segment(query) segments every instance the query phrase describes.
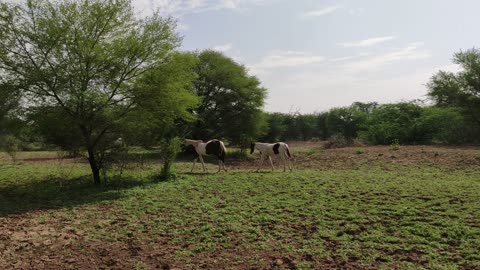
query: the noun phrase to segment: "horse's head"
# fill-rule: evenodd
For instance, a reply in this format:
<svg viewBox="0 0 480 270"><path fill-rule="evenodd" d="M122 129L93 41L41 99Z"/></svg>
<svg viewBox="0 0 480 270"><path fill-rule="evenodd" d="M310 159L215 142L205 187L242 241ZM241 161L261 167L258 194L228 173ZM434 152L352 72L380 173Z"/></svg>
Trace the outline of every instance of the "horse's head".
<svg viewBox="0 0 480 270"><path fill-rule="evenodd" d="M255 149L255 143L251 143L250 148L251 150L250 154L253 154Z"/></svg>

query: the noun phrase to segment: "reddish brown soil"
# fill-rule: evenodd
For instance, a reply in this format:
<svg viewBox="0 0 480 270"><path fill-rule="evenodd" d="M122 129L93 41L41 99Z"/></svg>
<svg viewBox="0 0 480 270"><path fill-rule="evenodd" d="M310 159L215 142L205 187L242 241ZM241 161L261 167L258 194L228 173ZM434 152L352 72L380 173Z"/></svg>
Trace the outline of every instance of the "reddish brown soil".
<svg viewBox="0 0 480 270"><path fill-rule="evenodd" d="M155 243L138 239L133 234L131 237L102 242L91 239L81 231L75 229L75 224L60 220L39 221L38 217L41 211L37 211L24 214L5 217L0 217L0 268L5 269L140 269L148 268L157 269L190 269L174 261L173 255L175 248L164 245L169 241ZM389 169L390 165L411 166L429 165L453 169L469 167L477 168L480 164L480 147L406 146L401 146L399 150L393 150L386 146L365 146L323 150L320 143L289 143L296 160L296 169L350 169L362 166L376 165ZM257 257L272 263L262 269L295 269L294 258L286 257L274 251L264 254L254 254L246 249L240 254L235 250L225 250L217 254L206 254L203 260L196 262L195 269L221 269L225 267L221 262L215 263L216 258ZM378 262L373 262L371 266L359 265L353 257L348 262L339 257L313 263L317 265L323 265L322 269L375 269ZM229 164L230 169L254 169L256 160L238 161ZM22 162L59 162L54 158L28 158ZM337 243L333 240L325 238L326 248L335 251ZM413 250L408 256L414 262L418 259L419 254ZM237 269L245 269L245 265L240 264L233 267ZM73 159L64 159L63 162L80 162ZM305 254L305 260L316 259ZM307 234L313 228L303 228ZM267 162L263 168L268 169ZM277 170L280 164L276 161Z"/></svg>
<svg viewBox="0 0 480 270"><path fill-rule="evenodd" d="M295 160L295 167L299 169L353 169L362 166L380 166L382 167L394 165L415 166L425 165L450 169L480 166L480 147L474 146L400 146L399 150L394 150L389 146L362 146L328 149L324 149L321 142L316 143L312 142L302 143L294 142L289 144ZM249 161L234 162L231 167L235 169L249 168L254 169L258 164L258 155L255 162ZM277 169L281 169L282 164L280 160L273 158L274 164ZM269 169L268 160L263 163L263 169Z"/></svg>

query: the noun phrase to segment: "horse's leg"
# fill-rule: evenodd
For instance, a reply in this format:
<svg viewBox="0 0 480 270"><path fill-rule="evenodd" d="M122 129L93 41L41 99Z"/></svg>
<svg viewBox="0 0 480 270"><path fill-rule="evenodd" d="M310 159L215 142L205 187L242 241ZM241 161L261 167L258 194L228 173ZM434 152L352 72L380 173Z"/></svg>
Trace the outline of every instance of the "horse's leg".
<svg viewBox="0 0 480 270"><path fill-rule="evenodd" d="M220 172L222 167L222 162L219 158L218 162L219 164L218 171L216 172Z"/></svg>
<svg viewBox="0 0 480 270"><path fill-rule="evenodd" d="M222 165L225 172L227 171L224 161L222 161Z"/></svg>
<svg viewBox="0 0 480 270"><path fill-rule="evenodd" d="M199 158L202 164L203 169L204 173L206 170L204 162L203 157L202 155L199 155Z"/></svg>
<svg viewBox="0 0 480 270"><path fill-rule="evenodd" d="M284 173L286 170L286 159L285 155L281 155L282 163L283 161Z"/></svg>
<svg viewBox="0 0 480 270"><path fill-rule="evenodd" d="M291 157L287 157L288 167L291 172L293 169L293 165L291 160L293 159Z"/></svg>
<svg viewBox="0 0 480 270"><path fill-rule="evenodd" d="M273 172L274 170L273 162L271 156L268 156L268 158L270 162L272 169Z"/></svg>
<svg viewBox="0 0 480 270"><path fill-rule="evenodd" d="M262 152L260 159L258 169L257 167L257 172L258 172L263 164L265 158Z"/></svg>
<svg viewBox="0 0 480 270"><path fill-rule="evenodd" d="M199 158L194 158L193 162L193 166L192 167L191 172L193 172L196 162L196 160Z"/></svg>

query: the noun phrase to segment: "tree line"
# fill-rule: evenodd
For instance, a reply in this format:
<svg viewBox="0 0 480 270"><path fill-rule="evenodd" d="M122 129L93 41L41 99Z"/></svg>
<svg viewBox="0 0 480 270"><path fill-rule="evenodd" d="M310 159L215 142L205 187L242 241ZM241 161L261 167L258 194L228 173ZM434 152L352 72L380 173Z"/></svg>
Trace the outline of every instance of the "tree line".
<svg viewBox="0 0 480 270"><path fill-rule="evenodd" d="M188 137L205 140L216 138L244 147L254 140L294 140L327 139L333 136L342 136L348 140L357 138L376 144L389 144L393 139L405 143L478 143L480 121L480 51L473 49L456 54L453 60L464 68L457 74L441 71L433 76L428 86L434 106L423 106L413 103L400 103L396 104L358 103L317 114L295 114L267 113L262 110L267 93L258 78L249 74L247 68L219 52L210 50L190 52L180 52L181 38L175 30L175 20L155 14L144 19L136 16L130 0L74 0L64 1L42 0L29 0L22 3L0 3L0 143L5 151L20 146L25 147L32 143L52 145L71 152L86 153L95 183L101 183L101 170L107 168L110 158L126 144L148 147L160 146L159 152L165 154L164 168L167 173L179 144L179 138Z"/></svg>
<svg viewBox="0 0 480 270"><path fill-rule="evenodd" d="M261 138L266 141L291 140L328 140L332 138L343 140L347 143L359 140L364 143L388 145L395 142L403 144L477 144L480 140L480 127L464 116L459 108L451 107L426 106L421 103L413 101L389 104L367 103L356 102L346 107L334 108L326 112L310 114L303 114L267 113L268 132Z"/></svg>

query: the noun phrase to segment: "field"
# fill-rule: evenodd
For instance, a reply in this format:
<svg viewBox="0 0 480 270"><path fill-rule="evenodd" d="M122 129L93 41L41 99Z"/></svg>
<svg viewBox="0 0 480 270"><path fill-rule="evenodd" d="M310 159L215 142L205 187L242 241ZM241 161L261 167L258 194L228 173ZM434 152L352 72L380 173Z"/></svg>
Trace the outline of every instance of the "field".
<svg viewBox="0 0 480 270"><path fill-rule="evenodd" d="M159 171L160 163L152 154L142 161L129 164L123 173L101 187L92 186L87 165L84 161L62 158L55 152L25 152L19 154L17 163L13 164L4 153L0 157L0 269L298 269L480 269L480 148L464 147L402 146L396 150L388 146L356 147L323 150L317 142L290 144L296 158L295 171L283 173L277 161L275 173L266 167L255 173L255 158L227 160L229 172L215 173L216 163L209 163L209 173L201 173L199 165L195 173L189 173L190 160L183 160L176 163L177 180L155 183L150 176Z"/></svg>

